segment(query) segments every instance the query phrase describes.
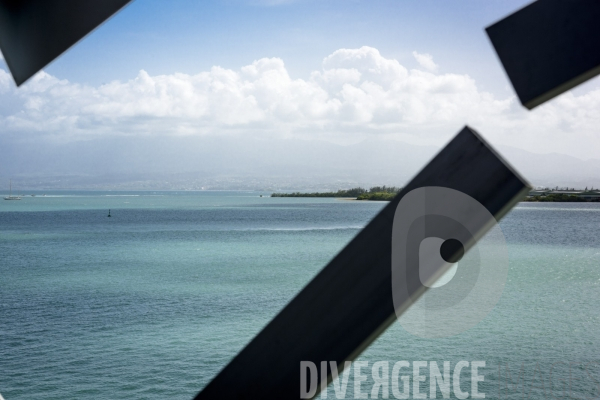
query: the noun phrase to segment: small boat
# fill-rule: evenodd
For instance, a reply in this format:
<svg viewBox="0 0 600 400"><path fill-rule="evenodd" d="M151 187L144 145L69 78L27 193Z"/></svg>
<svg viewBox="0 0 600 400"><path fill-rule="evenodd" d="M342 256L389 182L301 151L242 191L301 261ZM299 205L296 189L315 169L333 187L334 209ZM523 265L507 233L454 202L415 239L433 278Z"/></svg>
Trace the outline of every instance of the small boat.
<svg viewBox="0 0 600 400"><path fill-rule="evenodd" d="M9 191L9 195L8 197L4 197L4 200L21 200L21 197L19 196L12 196L12 182L10 179L9 187L10 187Z"/></svg>
<svg viewBox="0 0 600 400"><path fill-rule="evenodd" d="M110 209L109 209L107 217L111 217L111 214Z"/></svg>

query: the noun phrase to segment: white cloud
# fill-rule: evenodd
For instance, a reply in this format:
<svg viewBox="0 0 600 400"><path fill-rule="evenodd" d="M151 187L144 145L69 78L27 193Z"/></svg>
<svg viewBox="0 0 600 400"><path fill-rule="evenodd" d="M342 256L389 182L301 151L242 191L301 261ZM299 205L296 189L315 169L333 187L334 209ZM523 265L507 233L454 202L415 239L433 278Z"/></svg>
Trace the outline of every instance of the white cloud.
<svg viewBox="0 0 600 400"><path fill-rule="evenodd" d="M425 53L426 54L421 54L413 50L412 54L418 63L424 68L430 71L435 72L438 68L439 66L433 61L433 57L429 54Z"/></svg>
<svg viewBox="0 0 600 400"><path fill-rule="evenodd" d="M41 72L17 90L11 83L8 73L0 69L0 134L44 135L69 140L98 135L224 135L232 133L271 136L314 138L353 143L370 135L380 135L426 144L437 144L447 139L465 124L470 124L493 141L536 151L565 151L575 156L592 157L600 153L600 144L596 127L600 125L600 89L578 96L568 93L531 112L525 111L513 97L501 99L479 89L473 79L464 74L434 74L428 71L408 70L396 60L385 58L375 48L363 47L359 49L341 49L324 58L322 70L313 71L307 79L295 79L290 77L283 61L278 58L263 58L237 70L215 67L194 75L176 74L152 76L142 70L135 78L94 87L72 83Z"/></svg>
<svg viewBox="0 0 600 400"><path fill-rule="evenodd" d="M8 91L10 87L12 82L12 78L10 74L4 70L0 68L0 94L4 93Z"/></svg>

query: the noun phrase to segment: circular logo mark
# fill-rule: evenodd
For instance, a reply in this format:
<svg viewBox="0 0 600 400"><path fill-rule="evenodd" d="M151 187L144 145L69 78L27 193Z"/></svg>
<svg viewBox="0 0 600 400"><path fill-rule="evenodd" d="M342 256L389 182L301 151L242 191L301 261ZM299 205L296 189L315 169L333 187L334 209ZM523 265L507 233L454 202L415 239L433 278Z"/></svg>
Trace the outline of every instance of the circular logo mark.
<svg viewBox="0 0 600 400"><path fill-rule="evenodd" d="M457 190L440 187L423 187L411 191L402 198L395 211L392 233L392 289L395 311L401 325L411 334L426 338L437 338L455 335L471 328L481 321L494 307L502 294L508 273L508 255L504 236L496 220L484 206L473 198Z"/></svg>

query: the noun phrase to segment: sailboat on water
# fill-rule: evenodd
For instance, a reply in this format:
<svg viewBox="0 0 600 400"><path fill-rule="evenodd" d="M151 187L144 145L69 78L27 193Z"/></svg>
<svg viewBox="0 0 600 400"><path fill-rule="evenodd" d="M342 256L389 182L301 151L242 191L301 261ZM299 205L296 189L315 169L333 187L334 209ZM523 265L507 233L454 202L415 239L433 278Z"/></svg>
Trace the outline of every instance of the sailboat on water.
<svg viewBox="0 0 600 400"><path fill-rule="evenodd" d="M12 180L8 181L10 182L9 196L8 197L4 197L4 200L21 200L21 197L19 196L12 196Z"/></svg>

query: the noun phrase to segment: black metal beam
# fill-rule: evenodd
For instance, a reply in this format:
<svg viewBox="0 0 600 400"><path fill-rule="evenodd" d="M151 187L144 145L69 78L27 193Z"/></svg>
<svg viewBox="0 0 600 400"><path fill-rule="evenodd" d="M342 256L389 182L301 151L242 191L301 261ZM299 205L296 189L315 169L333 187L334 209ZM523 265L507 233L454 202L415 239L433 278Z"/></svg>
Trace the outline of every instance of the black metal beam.
<svg viewBox="0 0 600 400"><path fill-rule="evenodd" d="M487 33L521 102L526 108L531 109L595 76L600 73L600 0L538 0L487 28Z"/></svg>
<svg viewBox="0 0 600 400"><path fill-rule="evenodd" d="M290 399L300 397L300 361L312 361L318 366L321 361L336 361L340 372L346 360L353 360L396 319L391 286L392 227L396 207L404 195L416 188L431 186L439 186L458 190L476 199L498 220L530 190L528 184L489 147L473 129L466 127L314 278L197 396L195 400L218 399Z"/></svg>
<svg viewBox="0 0 600 400"><path fill-rule="evenodd" d="M0 47L15 82L19 86L132 0L0 0Z"/></svg>

